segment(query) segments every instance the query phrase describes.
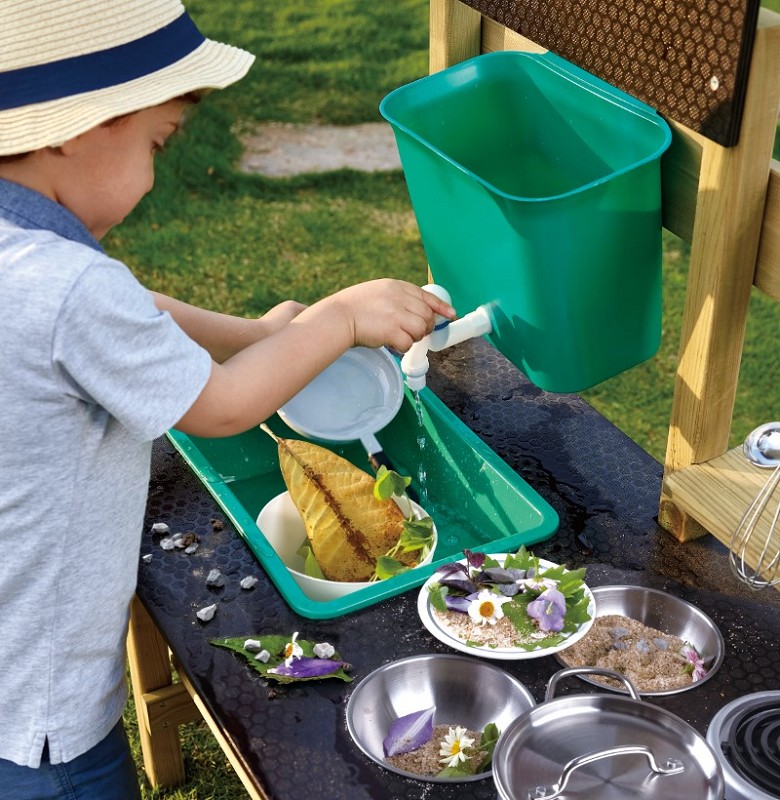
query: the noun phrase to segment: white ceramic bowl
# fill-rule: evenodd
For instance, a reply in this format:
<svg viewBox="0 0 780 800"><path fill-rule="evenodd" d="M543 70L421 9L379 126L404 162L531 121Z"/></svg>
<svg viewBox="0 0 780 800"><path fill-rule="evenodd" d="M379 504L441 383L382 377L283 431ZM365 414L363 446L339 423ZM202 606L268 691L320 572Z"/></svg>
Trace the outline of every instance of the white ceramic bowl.
<svg viewBox="0 0 780 800"><path fill-rule="evenodd" d="M257 518L257 525L306 596L313 600L323 602L339 598L373 584L370 582L343 582L317 578L304 574L304 560L297 552L301 546L308 541L303 521L288 492L284 492L271 499L261 510ZM435 525L433 545L425 558L421 560L420 565L431 563L437 544ZM418 504L411 502L415 517L419 519L429 515Z"/></svg>

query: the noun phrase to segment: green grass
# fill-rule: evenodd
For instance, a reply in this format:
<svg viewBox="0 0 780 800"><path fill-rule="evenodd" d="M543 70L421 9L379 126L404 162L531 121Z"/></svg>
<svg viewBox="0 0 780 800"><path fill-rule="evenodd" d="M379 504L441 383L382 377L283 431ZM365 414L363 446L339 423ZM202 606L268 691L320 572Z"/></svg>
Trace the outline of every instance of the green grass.
<svg viewBox="0 0 780 800"><path fill-rule="evenodd" d="M207 35L245 47L257 55L257 62L242 83L206 98L189 122L183 136L172 142L158 162L157 186L125 222L103 241L109 252L126 261L147 286L203 306L239 315L258 315L277 302L290 297L307 302L355 282L389 274L422 284L426 279L426 262L401 174L366 174L347 171L277 180L240 174L233 168L241 149L236 135L250 123L265 121L347 124L379 120L378 103L388 91L427 72L427 3L423 0L368 4L360 0L315 0L301 5L249 0L218 4L195 0L187 8ZM664 314L662 347L653 359L583 394L587 400L659 460L663 458L687 273L688 247L670 235L664 237ZM757 295L753 297L732 434L734 444L759 422L777 418L776 388L780 383L780 361L774 354L779 312L773 303ZM151 791L143 780L144 798L223 800L244 797L243 789L207 729L200 724L183 727L188 782L171 792ZM132 702L127 709L131 738L140 765ZM765 0L765 5L780 13L780 0Z"/></svg>

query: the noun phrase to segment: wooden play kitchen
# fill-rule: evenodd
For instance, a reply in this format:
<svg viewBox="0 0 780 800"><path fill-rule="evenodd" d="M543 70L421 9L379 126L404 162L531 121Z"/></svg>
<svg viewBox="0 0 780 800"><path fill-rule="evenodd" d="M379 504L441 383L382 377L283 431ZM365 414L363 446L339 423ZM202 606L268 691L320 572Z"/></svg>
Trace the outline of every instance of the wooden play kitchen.
<svg viewBox="0 0 780 800"><path fill-rule="evenodd" d="M528 487L551 511L559 528L536 539L533 552L550 561L586 568L589 586L639 585L673 594L702 609L727 636L723 664L712 678L682 695L649 698L653 706L674 714L702 735L725 704L780 688L780 596L772 590L756 595L732 576L725 543L767 475L727 444L751 285L780 300L780 165L770 159L780 105L780 17L747 0L705 4L694 0L672 14L667 3L582 1L574 17L570 3L431 0L431 73L439 73L484 54L514 51L541 56L551 50L562 58L594 76L586 85L608 84L657 110L671 131L671 146L652 145L646 155L660 160L662 225L691 243L690 275L667 457L662 467L575 395L546 391L535 361L513 347L526 309L511 308L511 326L500 316L490 343L479 338L432 356L427 388L420 392L429 416L447 429L439 442L452 452L461 439L491 468L509 471L509 487ZM308 614L294 606L244 538L244 520L219 499L223 488L233 493L229 463L210 473L217 452L208 452L199 476L189 467L199 454L186 451L192 442L160 440L155 446L143 556L131 626L129 654L147 773L153 785L175 784L185 778L176 726L200 714L207 720L252 797L309 800L314 785L318 795L347 800L496 798L496 787L490 778L467 784L425 784L384 770L357 748L345 728L345 705L358 682L386 663L423 654L452 652L420 626L415 591L400 591L335 615ZM297 631L306 639L331 641L352 665L354 684L329 682L272 690L230 653L211 646L212 637ZM501 665L541 703L547 682L559 666L551 656ZM473 288L446 273L448 261L436 262L437 236L421 218L421 230L435 279L464 292L465 309L501 298L467 295ZM192 556L162 552L150 526L157 522L198 534L201 546ZM217 567L229 581L220 589L207 588L204 576ZM203 625L194 612L209 601L218 604L213 620ZM506 216L515 229L527 210L512 202ZM500 506L489 513L508 531L512 517ZM249 591L237 587L239 577L254 576L259 582ZM169 647L182 682L172 681ZM597 686L579 685L576 693L600 694ZM490 285L475 264L480 291ZM227 457L236 442L225 441L220 452ZM354 457L365 459L365 448L353 444Z"/></svg>

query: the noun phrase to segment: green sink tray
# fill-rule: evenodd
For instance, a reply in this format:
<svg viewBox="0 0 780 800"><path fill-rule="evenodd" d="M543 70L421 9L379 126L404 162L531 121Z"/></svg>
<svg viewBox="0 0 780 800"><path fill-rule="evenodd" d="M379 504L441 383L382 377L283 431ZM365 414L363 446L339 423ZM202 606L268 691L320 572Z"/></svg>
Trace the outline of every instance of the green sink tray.
<svg viewBox="0 0 780 800"><path fill-rule="evenodd" d="M407 390L399 414L376 436L398 472L412 477L421 504L435 521L439 538L433 562L333 600L315 601L303 593L254 521L265 504L286 489L279 467L276 443L264 432L256 428L239 435L218 439L205 439L170 430L168 437L235 526L291 608L305 618L330 619L363 608L422 584L440 564L462 557L463 548L483 552L507 552L547 539L556 532L559 521L555 510L451 412L427 387L416 398ZM323 445L371 473L364 448L358 443ZM280 437L301 438L274 415L267 424Z"/></svg>

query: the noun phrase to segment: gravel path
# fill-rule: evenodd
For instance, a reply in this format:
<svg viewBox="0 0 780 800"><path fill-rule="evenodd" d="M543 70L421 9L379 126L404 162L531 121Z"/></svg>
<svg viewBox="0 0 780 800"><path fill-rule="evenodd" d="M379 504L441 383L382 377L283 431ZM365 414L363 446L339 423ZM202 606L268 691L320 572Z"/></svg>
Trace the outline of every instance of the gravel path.
<svg viewBox="0 0 780 800"><path fill-rule="evenodd" d="M327 126L269 123L260 126L242 139L245 150L240 167L246 172L258 173L271 177L287 177L307 172L323 172L347 168L369 172L399 170L401 166L392 129L388 123L369 123L353 126Z"/></svg>

